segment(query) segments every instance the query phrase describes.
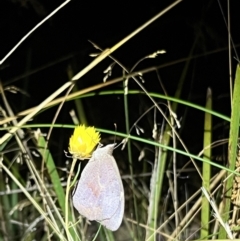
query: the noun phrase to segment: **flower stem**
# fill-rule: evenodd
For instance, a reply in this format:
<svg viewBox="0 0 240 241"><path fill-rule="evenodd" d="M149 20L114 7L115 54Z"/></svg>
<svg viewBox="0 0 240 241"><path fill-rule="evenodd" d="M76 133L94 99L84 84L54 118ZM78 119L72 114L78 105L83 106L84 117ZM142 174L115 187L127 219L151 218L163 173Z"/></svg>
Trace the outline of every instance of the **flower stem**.
<svg viewBox="0 0 240 241"><path fill-rule="evenodd" d="M68 240L73 240L69 231L69 213L68 215L69 209L68 203L69 197L70 188L71 176L72 178L74 168L78 159L77 158L73 158L73 162L72 162L69 175L67 181L66 191L65 202L65 220L66 232Z"/></svg>

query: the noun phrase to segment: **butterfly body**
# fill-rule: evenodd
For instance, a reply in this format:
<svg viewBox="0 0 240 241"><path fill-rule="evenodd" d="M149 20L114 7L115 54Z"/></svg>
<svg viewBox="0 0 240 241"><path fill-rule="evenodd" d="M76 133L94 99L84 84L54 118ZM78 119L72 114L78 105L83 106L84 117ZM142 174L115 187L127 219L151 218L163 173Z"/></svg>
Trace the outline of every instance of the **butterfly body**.
<svg viewBox="0 0 240 241"><path fill-rule="evenodd" d="M80 214L86 217L90 221L94 220L100 222L104 226L109 229L113 231L117 230L121 224L123 218L124 208L124 191L122 182L118 168L114 158L112 154L115 144L110 144L104 147L99 148L94 151L92 156L88 163L82 172L81 176L74 194L73 195L73 204Z"/></svg>

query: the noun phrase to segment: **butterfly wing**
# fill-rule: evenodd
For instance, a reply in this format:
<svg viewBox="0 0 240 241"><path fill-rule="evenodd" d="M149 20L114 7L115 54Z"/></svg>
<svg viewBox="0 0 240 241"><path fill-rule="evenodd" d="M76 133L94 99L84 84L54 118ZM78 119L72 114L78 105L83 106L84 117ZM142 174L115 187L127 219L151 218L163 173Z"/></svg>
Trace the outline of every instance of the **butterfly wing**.
<svg viewBox="0 0 240 241"><path fill-rule="evenodd" d="M114 158L111 154L115 145L109 145L105 147L97 149L93 154L93 155L89 162L83 171L80 179L78 183L77 188L73 196L73 203L74 207L78 210L80 214L84 216L90 220L96 220L109 229L113 231L117 230L120 225L122 221L124 210L124 192L122 183L119 171L116 163Z"/></svg>

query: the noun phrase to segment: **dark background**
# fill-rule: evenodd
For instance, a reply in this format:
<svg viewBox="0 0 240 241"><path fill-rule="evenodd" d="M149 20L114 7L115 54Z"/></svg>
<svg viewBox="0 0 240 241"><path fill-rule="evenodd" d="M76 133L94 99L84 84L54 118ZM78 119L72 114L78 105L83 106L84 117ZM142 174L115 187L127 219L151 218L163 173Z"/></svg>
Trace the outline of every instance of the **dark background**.
<svg viewBox="0 0 240 241"><path fill-rule="evenodd" d="M88 54L97 52L87 40L91 40L104 49L112 46L169 5L172 1L112 1L111 5L108 1L88 1L72 0L62 9L32 34L4 63L1 67L0 77L4 86L14 85L26 91L29 95L7 93L7 97L15 113L37 105L62 85L68 81L67 68L70 64L76 73L89 64L92 59ZM175 92L185 65L186 61L176 64L172 62L189 56L191 49L195 46L192 56L202 55L192 59L185 77L182 99L204 106L207 88L211 86L213 93L213 109L228 116L230 116L229 78L227 29L218 2L214 0L207 1L201 0L184 0L112 54L129 69L141 58L157 50L165 49L167 53L155 59L149 59L140 63L137 69L142 69L156 65L169 64L169 66L159 69L162 81L169 95L173 96ZM2 0L0 4L0 58L4 57L19 40L48 14L64 1L22 0ZM101 128L114 130L113 123L117 123L118 131L125 132L123 98L120 94L110 96L99 96L83 99L84 106L89 124ZM180 106L178 110L179 118L184 117L184 124L181 130L182 137L191 151L196 154L202 149L202 142L204 113L193 109L186 111L186 106ZM103 72L112 61L107 58L77 82L79 90L102 82L104 76ZM64 129L54 129L50 144L59 160L64 159L63 152L58 149L67 150L68 139L73 131ZM152 104L147 97L129 96L129 112L131 125ZM231 33L237 52L240 41L239 26L240 17L238 1L231 1ZM144 86L150 92L163 93L155 72L144 75L145 82ZM228 136L228 124L219 119L214 119L214 140ZM74 101L65 103L56 123L73 124L68 112L74 107ZM56 106L36 116L33 123L51 123L56 111ZM145 138L151 139L153 112L142 120L142 125L145 130ZM227 1L220 1L225 18L227 17ZM112 78L121 76L122 72L119 67L115 67ZM236 68L236 53L233 53L233 75ZM105 89L122 89L121 83ZM140 89L131 79L130 89ZM161 123L162 119L160 115L158 121ZM34 70L38 70L33 74L29 73Z"/></svg>

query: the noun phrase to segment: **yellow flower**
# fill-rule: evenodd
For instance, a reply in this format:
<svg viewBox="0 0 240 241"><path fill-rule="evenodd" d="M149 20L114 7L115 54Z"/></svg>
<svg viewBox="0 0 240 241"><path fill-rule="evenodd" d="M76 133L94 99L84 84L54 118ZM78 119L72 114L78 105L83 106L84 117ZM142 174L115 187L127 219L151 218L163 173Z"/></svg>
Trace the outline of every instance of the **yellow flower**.
<svg viewBox="0 0 240 241"><path fill-rule="evenodd" d="M70 137L69 146L69 151L73 156L75 158L81 159L85 159L90 158L94 148L100 141L100 133L96 131L94 127L85 127L85 125L82 125L75 127L73 135Z"/></svg>

